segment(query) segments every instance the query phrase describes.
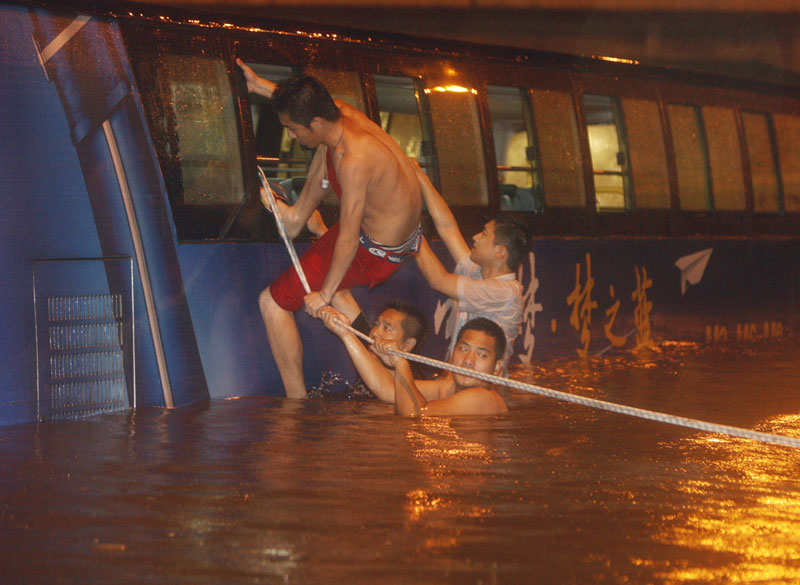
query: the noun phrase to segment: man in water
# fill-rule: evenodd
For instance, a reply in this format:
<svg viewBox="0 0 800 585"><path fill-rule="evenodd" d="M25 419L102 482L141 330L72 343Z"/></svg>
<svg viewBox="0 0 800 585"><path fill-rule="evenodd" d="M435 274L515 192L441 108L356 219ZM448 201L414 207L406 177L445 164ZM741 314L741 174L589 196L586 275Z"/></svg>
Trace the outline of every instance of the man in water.
<svg viewBox="0 0 800 585"><path fill-rule="evenodd" d="M426 174L415 164L418 178L426 205L439 235L456 263L454 273L448 272L433 252L424 237L416 258L418 266L431 287L455 300L457 319L453 331L457 332L468 321L477 317L485 317L497 323L504 331L507 341L504 358L504 371L513 352L513 344L519 333L523 310L522 287L516 277L516 271L529 251L530 237L527 228L511 216L502 214L485 224L483 231L473 236L471 249L458 228L456 220L444 199L431 183ZM451 354L456 343L454 334L450 346Z"/></svg>
<svg viewBox="0 0 800 585"><path fill-rule="evenodd" d="M395 403L396 413L407 416L470 414L498 414L506 412L507 408L502 398L487 382L460 373L431 380L415 380L408 361L387 352L394 348L409 353L408 335L402 325L402 319L385 310L379 316L370 335L376 343L368 350L353 333L341 325L347 323L346 317L331 307L327 307L318 312L327 327L342 340L363 382L381 400ZM493 321L483 318L476 318L464 325L460 331L450 360L451 364L489 374L498 375L502 372L506 340L502 329ZM386 322L394 324L394 327L385 327Z"/></svg>
<svg viewBox="0 0 800 585"><path fill-rule="evenodd" d="M340 325L349 323L347 317L332 307L325 307L318 312L317 316L323 320L325 326L340 337L358 372L361 382L377 397L386 402L394 402L394 391L393 370L382 363L382 359L372 349L374 345L366 347L355 334ZM397 348L404 352L416 352L423 344L429 328L426 316L416 305L401 299L395 299L386 303L375 320L368 336L374 340L395 344Z"/></svg>
<svg viewBox="0 0 800 585"><path fill-rule="evenodd" d="M342 295L337 304L337 292L355 286L374 286L384 281L416 252L420 237L419 225L422 202L414 167L393 139L361 112L344 102L332 98L325 87L313 77L295 78L276 84L260 77L240 60L236 60L246 77L248 90L272 99L272 106L289 135L305 147L317 148L303 188L294 206L281 206L279 210L290 237L295 237L331 188L340 199L340 219L304 253L300 260L312 291L306 294L294 268L289 268L260 294L259 303L269 342L288 398L305 398L306 390L302 367L302 344L293 313L305 305L306 311L313 316L333 301L353 321L359 311L349 295Z"/></svg>

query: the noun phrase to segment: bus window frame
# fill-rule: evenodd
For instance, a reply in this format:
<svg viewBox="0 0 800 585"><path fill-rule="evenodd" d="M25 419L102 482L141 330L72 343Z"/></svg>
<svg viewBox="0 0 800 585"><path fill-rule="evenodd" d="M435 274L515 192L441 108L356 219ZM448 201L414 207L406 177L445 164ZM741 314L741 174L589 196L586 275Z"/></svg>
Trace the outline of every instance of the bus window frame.
<svg viewBox="0 0 800 585"><path fill-rule="evenodd" d="M743 137L744 132L739 111L739 102L740 92L732 89L691 84L678 84L674 82L660 82L660 90L665 119L669 120L668 105L690 106L699 109L703 125L704 145L706 152L707 173L711 184L711 209L707 211L689 210L681 209L677 201L678 196L676 188L676 217L679 219L675 235L735 235L750 234L752 230L752 187L749 162ZM731 108L734 117L739 144L745 201L745 208L741 210L719 210L714 204L715 197L708 141L705 137L706 125L703 108ZM673 143L671 144L669 155L677 181L677 168ZM672 141L671 127L667 123L667 130Z"/></svg>
<svg viewBox="0 0 800 585"><path fill-rule="evenodd" d="M380 124L379 114L380 110L375 83L375 75L392 77L409 78L413 80L419 91L426 86L426 74L433 66L431 59L397 50L378 48L363 52L359 59L360 69L365 80L364 89L369 92L364 102L369 104L368 114L375 123ZM437 161L435 138L430 117L430 106L426 102L425 94L420 92L418 107L422 108L420 114L423 136L427 135L430 139L430 147L434 153L434 160ZM439 187L438 163L434 163L433 168L428 174L435 187ZM418 67L409 67L410 63L415 63Z"/></svg>
<svg viewBox="0 0 800 585"><path fill-rule="evenodd" d="M597 72L585 72L575 75L576 101L582 106L582 96L586 94L603 95L611 98L616 107L620 110L617 120L619 139L625 143L622 147L625 153L631 191L625 195L631 199L626 210L597 212L594 200L591 204L597 227L597 232L602 235L646 235L656 233L666 235L673 231L675 222L674 211L677 200L677 179L673 160L671 165L670 159L672 153L671 136L668 141L662 102L657 82L633 77L629 78L607 75ZM627 122L624 115L622 100L640 100L653 102L658 109L665 156L664 162L667 173L667 183L670 207L651 209L637 206L635 176L628 138ZM595 198L592 163L590 158L584 163L587 168L587 205L589 205L588 190L591 186L591 199ZM581 139L589 157L588 130L583 126ZM598 63L599 70L610 66L606 63ZM585 119L581 110L581 122L584 123Z"/></svg>
<svg viewBox="0 0 800 585"><path fill-rule="evenodd" d="M220 59L225 66L233 99L234 115L242 168L243 190L242 201L237 204L190 205L183 202L181 194L171 191L171 185L166 181L167 169L171 169L173 165L163 150L163 146L154 140L155 152L164 177L167 197L176 235L179 242L211 242L261 239L252 237L244 238L229 235L231 228L245 207L253 205L258 193L256 168L249 161L255 161L252 122L243 79L236 64L229 40L225 35L202 27L167 24L155 25L138 21L121 20L121 30L126 48L131 56L130 60L141 98L146 120L149 126L151 115L148 111L149 100L142 95L146 86L138 77L136 63L150 55L156 55L162 52L190 57L200 57L210 54Z"/></svg>
<svg viewBox="0 0 800 585"><path fill-rule="evenodd" d="M555 236L564 235L587 236L594 234L596 229L595 214L589 207L588 200L584 206L572 207L553 205L548 201L546 174L547 170L542 161L541 138L538 126L533 96L537 92L553 91L562 93L570 98L571 112L577 126L581 143L579 114L575 106L575 87L573 75L566 66L550 69L538 63L509 66L499 66L494 63L486 63L480 72L487 85L509 85L524 88L528 106L535 137L540 176L543 182L543 209L538 212L503 212L522 216L535 236ZM582 182L586 182L584 164ZM499 203L499 187L495 184L497 195ZM581 150L581 156L585 160L585 153Z"/></svg>
<svg viewBox="0 0 800 585"><path fill-rule="evenodd" d="M530 90L522 85L517 78L517 84L509 85L503 82L499 83L488 83L485 78L479 89L479 106L481 110L482 127L485 137L484 144L491 146L485 150L485 157L487 172L487 179L490 190L496 191L490 195L490 200L497 200L498 212L516 214L541 213L543 209L519 211L504 209L502 207L500 188L500 181L490 179L498 176L498 170L497 153L495 148L494 125L489 104L489 86L514 89L518 91L522 116L527 136L528 148L532 148L535 155L534 161L529 159L530 167L527 172L541 180L541 163L539 151L538 137L533 112L533 107Z"/></svg>
<svg viewBox="0 0 800 585"><path fill-rule="evenodd" d="M752 92L742 92L739 98L740 109L751 111L769 112L773 125L774 137L777 142L776 147L776 164L778 168L778 176L782 189L782 214L766 214L754 213L752 219L753 231L760 234L783 233L795 234L800 233L800 212L787 210L786 194L781 157L780 142L778 138L780 130L776 123L775 116L789 116L800 119L800 108L799 97L795 95L788 99L781 95L773 96Z"/></svg>
<svg viewBox="0 0 800 585"><path fill-rule="evenodd" d="M453 83L478 89L476 103L481 139L486 141L484 112L481 102L481 91L475 80L481 76L475 74L475 66L466 59L447 56L441 58L379 48L375 50L365 51L362 60L365 73L371 76L380 75L411 78L419 81L423 89L441 82L458 70L457 76L450 77ZM468 237L481 230L483 225L493 217L499 205L499 195L491 189L491 185L487 185L488 205L467 205L451 206L451 210L456 219L462 233ZM428 172L432 182L439 190L441 185L440 174L440 156L430 108L425 94L421 93L419 102L423 110L421 117L423 128L423 134L429 133L434 156L435 166ZM425 235L436 237L436 232L428 213L424 210L422 220ZM375 113L377 117L377 96L374 92L374 82L372 86ZM487 164L487 149L482 147L485 167Z"/></svg>

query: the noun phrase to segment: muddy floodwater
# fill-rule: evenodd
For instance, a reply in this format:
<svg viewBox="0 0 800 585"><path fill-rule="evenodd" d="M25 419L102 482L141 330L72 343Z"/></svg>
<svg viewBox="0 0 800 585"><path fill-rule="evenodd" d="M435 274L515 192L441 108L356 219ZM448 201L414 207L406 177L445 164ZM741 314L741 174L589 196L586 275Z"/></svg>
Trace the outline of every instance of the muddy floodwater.
<svg viewBox="0 0 800 585"><path fill-rule="evenodd" d="M800 450L700 432L553 401L515 390L506 390L510 411L507 416L405 419L394 416L392 406L374 400L242 398L172 410L145 408L78 421L0 427L0 582L7 584L386 584L573 584L800 583ZM800 437L800 353L796 344L718 348L687 344L665 344L646 351L580 361L551 361L512 370L513 378L604 400L771 433Z"/></svg>

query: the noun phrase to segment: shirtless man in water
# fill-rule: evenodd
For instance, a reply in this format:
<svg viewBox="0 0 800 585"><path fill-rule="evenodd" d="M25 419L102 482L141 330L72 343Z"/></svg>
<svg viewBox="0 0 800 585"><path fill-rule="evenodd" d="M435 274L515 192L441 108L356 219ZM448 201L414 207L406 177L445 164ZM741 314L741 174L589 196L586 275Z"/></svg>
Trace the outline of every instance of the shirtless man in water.
<svg viewBox="0 0 800 585"><path fill-rule="evenodd" d="M348 328L346 317L330 306L320 310L318 314L327 328L340 337L361 378L370 390L381 400L394 403L397 413L404 416L437 415L484 415L505 413L508 409L503 399L490 383L461 373L430 380L416 380L406 359L394 355L387 350L398 349L407 353L417 346L419 334L417 323L421 320L413 314L420 309L411 310L402 304L389 305L378 317L370 334L375 343L368 350ZM497 376L502 372L506 340L503 330L494 322L485 318L475 318L466 323L459 332L449 364Z"/></svg>
<svg viewBox="0 0 800 585"><path fill-rule="evenodd" d="M305 147L316 149L305 184L294 206L280 206L279 212L290 237L296 236L330 189L340 198L340 219L302 255L301 262L312 292L306 294L293 267L288 269L260 294L259 303L269 342L288 398L305 398L306 391L302 368L302 344L293 313L303 307L314 317L321 308L334 304L353 321L357 316L354 303L337 302L337 292L355 286L374 286L384 281L418 250L420 235L421 194L414 167L394 140L360 111L339 100L333 100L324 86L313 77L294 78L277 84L260 77L240 60L236 60L246 77L248 90L272 99L272 106L289 135Z"/></svg>

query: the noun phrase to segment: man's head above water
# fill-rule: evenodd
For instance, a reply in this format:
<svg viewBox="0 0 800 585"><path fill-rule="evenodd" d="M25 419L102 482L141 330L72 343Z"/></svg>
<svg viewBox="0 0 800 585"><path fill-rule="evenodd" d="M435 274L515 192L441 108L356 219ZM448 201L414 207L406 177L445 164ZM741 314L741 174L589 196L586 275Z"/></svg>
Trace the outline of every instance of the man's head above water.
<svg viewBox="0 0 800 585"><path fill-rule="evenodd" d="M386 303L376 319L370 332L370 337L377 341L394 341L402 351L410 352L419 350L423 345L428 333L429 328L427 319L424 313L414 304L401 299L393 299Z"/></svg>
<svg viewBox="0 0 800 585"><path fill-rule="evenodd" d="M478 371L485 374L498 375L502 373L506 340L504 332L495 322L485 318L476 318L467 322L459 332L450 360L451 364ZM460 374L453 375L457 390L469 387L490 387L490 383L471 377Z"/></svg>

